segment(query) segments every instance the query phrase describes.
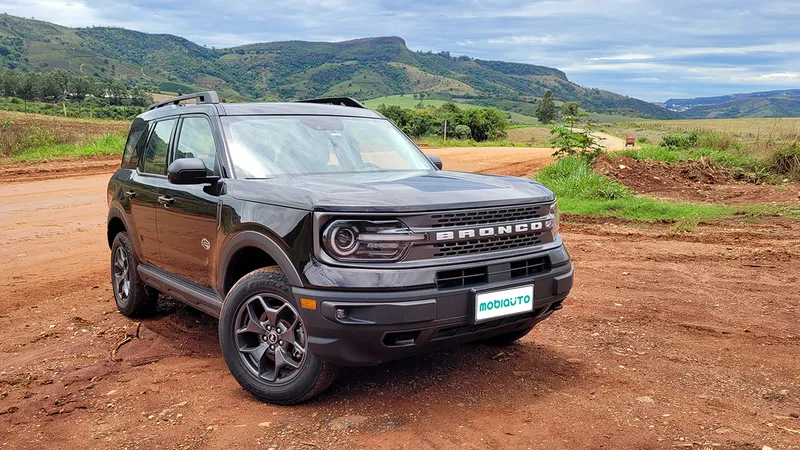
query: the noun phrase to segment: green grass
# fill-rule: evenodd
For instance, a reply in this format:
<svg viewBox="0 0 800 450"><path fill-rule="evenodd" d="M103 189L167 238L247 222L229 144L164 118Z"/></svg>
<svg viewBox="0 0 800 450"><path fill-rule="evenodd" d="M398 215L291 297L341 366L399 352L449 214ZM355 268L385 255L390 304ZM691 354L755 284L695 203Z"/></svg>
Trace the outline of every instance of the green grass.
<svg viewBox="0 0 800 450"><path fill-rule="evenodd" d="M763 170L763 161L751 155L741 152L701 148L689 149L672 149L655 145L642 145L642 148L637 150L626 150L615 153L615 156L628 156L640 161L658 161L674 163L705 158L713 162L724 166L756 172Z"/></svg>
<svg viewBox="0 0 800 450"><path fill-rule="evenodd" d="M713 204L699 204L680 202L668 202L645 197L632 196L610 200L598 199L584 199L563 197L559 198L559 209L565 213L601 217L614 217L647 222L663 221L681 223L695 223L717 218L732 217L742 210L730 206Z"/></svg>
<svg viewBox="0 0 800 450"><path fill-rule="evenodd" d="M8 159L9 162L36 161L47 159L63 159L121 155L125 145L126 137L118 135L108 135L96 139L84 145L59 144L53 145L29 148L19 153Z"/></svg>
<svg viewBox="0 0 800 450"><path fill-rule="evenodd" d="M622 184L594 172L586 160L579 158L562 158L545 168L537 174L536 180L547 186L561 199L600 200L613 200L623 198L629 198L633 196L630 190Z"/></svg>
<svg viewBox="0 0 800 450"><path fill-rule="evenodd" d="M687 231L699 223L713 219L739 217L747 219L778 215L796 220L800 218L800 209L778 205L750 205L739 207L724 205L666 201L635 195L625 186L593 171L588 161L580 158L562 158L539 172L535 179L551 189L558 196L559 207L562 212L568 214L602 217L613 217L645 222L667 222L674 223L675 231Z"/></svg>
<svg viewBox="0 0 800 450"><path fill-rule="evenodd" d="M413 139L418 145L434 147L531 147L530 143L511 141L507 140L497 141L485 141L463 140L447 140L437 137L426 136L421 138Z"/></svg>

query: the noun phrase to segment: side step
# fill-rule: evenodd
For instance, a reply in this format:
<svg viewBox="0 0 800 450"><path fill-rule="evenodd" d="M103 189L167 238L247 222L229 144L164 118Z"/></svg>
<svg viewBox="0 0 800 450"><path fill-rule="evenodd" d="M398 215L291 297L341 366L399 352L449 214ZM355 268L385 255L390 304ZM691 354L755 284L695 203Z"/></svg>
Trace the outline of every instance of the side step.
<svg viewBox="0 0 800 450"><path fill-rule="evenodd" d="M142 264L138 266L139 276L145 284L179 301L204 312L216 318L219 318L222 306L222 301L214 291L206 287L202 286L169 273L159 268L149 264Z"/></svg>

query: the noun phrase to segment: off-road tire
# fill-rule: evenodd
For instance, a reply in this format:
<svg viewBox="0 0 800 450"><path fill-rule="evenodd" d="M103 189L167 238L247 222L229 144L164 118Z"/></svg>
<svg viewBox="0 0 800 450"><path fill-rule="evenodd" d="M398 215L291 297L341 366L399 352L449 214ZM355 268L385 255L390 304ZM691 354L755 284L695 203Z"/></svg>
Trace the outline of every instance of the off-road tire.
<svg viewBox="0 0 800 450"><path fill-rule="evenodd" d="M533 327L531 327L483 339L479 343L488 345L497 346L503 346L511 344L517 341L532 331Z"/></svg>
<svg viewBox="0 0 800 450"><path fill-rule="evenodd" d="M256 397L268 403L287 405L301 403L320 394L333 383L338 373L338 367L331 363L320 359L306 351L298 369L293 369L293 378L287 381L271 381L254 372L253 367L249 365L247 357L243 357L237 342L239 333L242 308L247 308L246 303L252 302L254 297L270 296L273 301L282 301L291 306L297 314L302 327L302 320L293 299L290 285L287 278L278 266L273 266L256 270L246 275L234 284L225 299L219 321L220 342L224 358L232 375L242 387ZM262 325L269 323L265 320Z"/></svg>
<svg viewBox="0 0 800 450"><path fill-rule="evenodd" d="M125 316L133 318L141 318L153 315L157 308L158 292L146 287L139 277L137 269L138 264L128 232L120 232L115 236L111 250L111 274L112 290L118 310ZM127 278L128 286L128 291L127 295L120 291L120 285L115 274L120 274L120 252L124 255L124 274Z"/></svg>

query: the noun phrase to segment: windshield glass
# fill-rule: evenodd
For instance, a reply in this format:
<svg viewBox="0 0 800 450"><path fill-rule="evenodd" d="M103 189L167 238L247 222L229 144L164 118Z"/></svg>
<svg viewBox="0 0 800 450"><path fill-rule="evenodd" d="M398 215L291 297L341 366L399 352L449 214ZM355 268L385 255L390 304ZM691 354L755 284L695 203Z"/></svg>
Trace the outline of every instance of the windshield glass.
<svg viewBox="0 0 800 450"><path fill-rule="evenodd" d="M241 178L269 178L289 175L312 174L405 171L430 171L434 168L424 155L400 132L386 120L380 119L322 116L230 116L222 118L236 175Z"/></svg>

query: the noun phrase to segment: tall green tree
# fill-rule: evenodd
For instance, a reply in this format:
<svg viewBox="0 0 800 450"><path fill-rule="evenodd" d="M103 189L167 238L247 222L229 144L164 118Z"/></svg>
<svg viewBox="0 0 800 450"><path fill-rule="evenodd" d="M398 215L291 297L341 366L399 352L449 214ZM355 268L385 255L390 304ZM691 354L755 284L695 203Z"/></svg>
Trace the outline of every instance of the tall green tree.
<svg viewBox="0 0 800 450"><path fill-rule="evenodd" d="M562 106L561 111L563 116L571 116L575 117L579 115L580 103L575 101L571 101L569 102L565 102Z"/></svg>
<svg viewBox="0 0 800 450"><path fill-rule="evenodd" d="M539 122L543 124L548 124L557 119L557 112L552 92L548 90L539 103L537 108L536 115Z"/></svg>

